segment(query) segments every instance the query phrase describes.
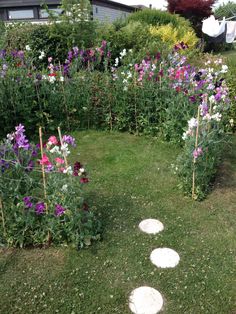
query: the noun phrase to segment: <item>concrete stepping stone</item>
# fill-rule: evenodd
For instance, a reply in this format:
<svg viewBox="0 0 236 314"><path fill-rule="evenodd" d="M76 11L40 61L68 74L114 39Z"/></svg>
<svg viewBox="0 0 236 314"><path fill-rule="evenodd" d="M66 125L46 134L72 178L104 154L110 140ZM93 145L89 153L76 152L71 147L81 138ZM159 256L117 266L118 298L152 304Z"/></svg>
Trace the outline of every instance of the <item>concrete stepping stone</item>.
<svg viewBox="0 0 236 314"><path fill-rule="evenodd" d="M141 221L139 225L139 229L144 232L150 234L156 234L162 231L164 228L163 224L160 221L156 219L146 219L142 221Z"/></svg>
<svg viewBox="0 0 236 314"><path fill-rule="evenodd" d="M153 288L145 286L142 286L132 291L129 298L129 307L133 314L156 314L162 309L163 305L163 300L162 296L159 291Z"/></svg>
<svg viewBox="0 0 236 314"><path fill-rule="evenodd" d="M173 268L177 266L180 260L180 257L178 253L172 249L168 248L156 248L158 249L154 249L151 254L150 257L151 262L156 266L160 268Z"/></svg>

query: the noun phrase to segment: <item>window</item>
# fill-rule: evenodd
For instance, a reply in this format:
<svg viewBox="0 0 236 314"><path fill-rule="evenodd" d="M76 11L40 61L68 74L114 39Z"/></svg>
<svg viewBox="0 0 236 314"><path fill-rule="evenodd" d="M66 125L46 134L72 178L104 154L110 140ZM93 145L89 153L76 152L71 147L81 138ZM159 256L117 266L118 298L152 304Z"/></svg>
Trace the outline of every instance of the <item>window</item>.
<svg viewBox="0 0 236 314"><path fill-rule="evenodd" d="M33 9L26 9L22 10L9 10L8 13L8 17L10 20L13 19L33 19L34 17L34 13Z"/></svg>
<svg viewBox="0 0 236 314"><path fill-rule="evenodd" d="M96 14L98 14L98 7L96 7L95 10Z"/></svg>
<svg viewBox="0 0 236 314"><path fill-rule="evenodd" d="M49 10L47 11L54 13L52 14L56 16L57 16L61 14L62 14L62 9L58 8L49 8ZM42 9L40 9L40 18L48 18L49 16L48 12L46 11L48 10Z"/></svg>

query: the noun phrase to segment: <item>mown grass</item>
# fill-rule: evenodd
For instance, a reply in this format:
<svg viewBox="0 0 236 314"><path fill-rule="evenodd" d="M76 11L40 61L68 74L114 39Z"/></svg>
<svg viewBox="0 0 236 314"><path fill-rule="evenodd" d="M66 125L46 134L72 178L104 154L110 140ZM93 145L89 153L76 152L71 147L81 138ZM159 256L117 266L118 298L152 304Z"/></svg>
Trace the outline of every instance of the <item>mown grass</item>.
<svg viewBox="0 0 236 314"><path fill-rule="evenodd" d="M184 197L177 187L177 181L170 167L180 150L175 146L152 139L124 134L96 132L91 131L76 134L82 161L87 164L91 181L86 190L87 199L93 209L99 215L104 227L103 240L92 245L89 249L78 251L68 247L30 250L2 250L0 257L0 312L5 314L10 313L31 313L126 314L130 313L128 307L128 296L134 288L144 285L152 286L163 294L165 301L163 313L173 314L194 313L231 314L236 310L235 299L236 292L235 281L235 250L236 246L235 233L236 171L236 139L232 150L226 151L225 159L215 184L215 189L204 202L199 203ZM158 247L169 247L174 249L180 254L181 262L175 269L158 269L150 263L149 256L152 250ZM150 217L160 219L165 227L164 231L154 237L140 232L137 226L142 219Z"/></svg>

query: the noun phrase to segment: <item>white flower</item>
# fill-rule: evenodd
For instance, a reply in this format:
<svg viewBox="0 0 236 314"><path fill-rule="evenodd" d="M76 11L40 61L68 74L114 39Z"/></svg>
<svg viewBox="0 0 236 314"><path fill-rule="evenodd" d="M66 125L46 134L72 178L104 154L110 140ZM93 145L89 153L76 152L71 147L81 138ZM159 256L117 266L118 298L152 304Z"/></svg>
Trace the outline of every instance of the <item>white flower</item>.
<svg viewBox="0 0 236 314"><path fill-rule="evenodd" d="M182 138L184 140L186 140L188 136L186 131L185 133L184 131Z"/></svg>
<svg viewBox="0 0 236 314"><path fill-rule="evenodd" d="M215 96L213 95L209 97L209 102L212 104L216 103Z"/></svg>
<svg viewBox="0 0 236 314"><path fill-rule="evenodd" d="M79 170L82 174L83 172L84 174L85 170L84 168L80 168Z"/></svg>
<svg viewBox="0 0 236 314"><path fill-rule="evenodd" d="M228 71L228 66L226 65L222 65L222 68L221 73L227 73Z"/></svg>
<svg viewBox="0 0 236 314"><path fill-rule="evenodd" d="M129 70L127 73L127 79L132 78L132 74Z"/></svg>
<svg viewBox="0 0 236 314"><path fill-rule="evenodd" d="M47 80L47 76L46 75L42 75L42 80Z"/></svg>
<svg viewBox="0 0 236 314"><path fill-rule="evenodd" d="M197 119L193 118L192 118L188 121L188 125L190 129L195 128L196 128L198 124Z"/></svg>
<svg viewBox="0 0 236 314"><path fill-rule="evenodd" d="M229 121L230 124L233 128L234 124L234 119L232 117Z"/></svg>
<svg viewBox="0 0 236 314"><path fill-rule="evenodd" d="M64 77L62 75L60 78L60 82L64 82Z"/></svg>
<svg viewBox="0 0 236 314"><path fill-rule="evenodd" d="M128 91L128 87L126 85L123 90L126 91Z"/></svg>
<svg viewBox="0 0 236 314"><path fill-rule="evenodd" d="M203 120L211 121L212 117L208 112L203 118Z"/></svg>
<svg viewBox="0 0 236 314"><path fill-rule="evenodd" d="M115 63L114 65L116 68L119 64L119 59L118 56L115 60Z"/></svg>
<svg viewBox="0 0 236 314"><path fill-rule="evenodd" d="M31 49L29 45L26 45L25 47L26 51L31 51Z"/></svg>
<svg viewBox="0 0 236 314"><path fill-rule="evenodd" d="M45 56L45 55L44 51L41 51L40 54L39 59L42 60Z"/></svg>
<svg viewBox="0 0 236 314"><path fill-rule="evenodd" d="M63 145L61 145L61 151L65 154L63 155L67 156L71 153L70 152L68 149L68 144L67 143L63 143Z"/></svg>
<svg viewBox="0 0 236 314"><path fill-rule="evenodd" d="M60 146L54 146L50 151L50 153L54 154L55 153L60 155L61 153L59 147ZM47 143L50 145L52 145L52 143L50 142Z"/></svg>
<svg viewBox="0 0 236 314"><path fill-rule="evenodd" d="M123 82L123 84L127 84L128 83L127 79L124 79Z"/></svg>
<svg viewBox="0 0 236 314"><path fill-rule="evenodd" d="M66 184L64 184L61 189L62 192L67 192L68 188L68 185Z"/></svg>
<svg viewBox="0 0 236 314"><path fill-rule="evenodd" d="M122 59L125 55L126 56L127 53L126 48L125 50L124 48L122 52L120 52L120 56Z"/></svg>
<svg viewBox="0 0 236 314"><path fill-rule="evenodd" d="M63 171L64 174L68 174L72 175L73 173L72 167L70 166L65 169Z"/></svg>
<svg viewBox="0 0 236 314"><path fill-rule="evenodd" d="M56 77L54 76L50 76L49 75L48 80L50 83L54 83L56 81Z"/></svg>
<svg viewBox="0 0 236 314"><path fill-rule="evenodd" d="M220 122L222 117L222 116L218 111L216 114L212 115L212 119L213 119L218 122Z"/></svg>

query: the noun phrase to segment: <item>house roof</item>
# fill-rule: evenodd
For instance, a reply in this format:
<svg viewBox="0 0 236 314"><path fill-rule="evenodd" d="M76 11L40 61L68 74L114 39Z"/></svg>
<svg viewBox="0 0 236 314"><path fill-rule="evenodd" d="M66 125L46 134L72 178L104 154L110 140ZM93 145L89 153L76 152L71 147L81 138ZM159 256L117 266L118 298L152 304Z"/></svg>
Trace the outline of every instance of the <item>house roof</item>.
<svg viewBox="0 0 236 314"><path fill-rule="evenodd" d="M45 1L39 0L0 0L0 8L24 7L36 5L40 5ZM130 11L134 11L135 9L134 7L123 4L109 0L90 0L92 4L97 5L112 7L116 7L122 9ZM47 0L44 2L48 5L58 5L62 2L59 0Z"/></svg>

